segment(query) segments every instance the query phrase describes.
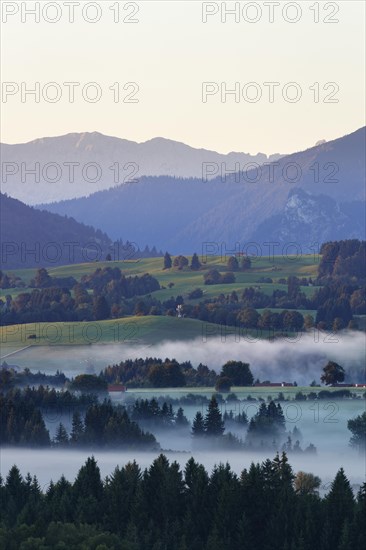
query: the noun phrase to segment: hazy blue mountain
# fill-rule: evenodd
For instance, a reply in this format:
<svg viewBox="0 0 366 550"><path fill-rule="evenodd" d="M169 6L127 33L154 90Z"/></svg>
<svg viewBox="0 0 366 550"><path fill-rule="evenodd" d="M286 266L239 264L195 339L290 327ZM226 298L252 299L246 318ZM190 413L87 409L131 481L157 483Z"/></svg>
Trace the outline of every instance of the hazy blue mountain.
<svg viewBox="0 0 366 550"><path fill-rule="evenodd" d="M277 159L280 155L267 156L261 153L253 156L240 152L233 152L226 155L203 149L197 149L176 141L162 138L155 138L143 143L138 143L94 132L92 133L73 133L62 136L37 139L28 143L11 145L1 144L2 163L8 172L8 176L2 179L2 191L31 205L85 196L130 181L138 179L145 175L150 176L167 175L184 178L194 177L202 178L202 163L212 163L211 172L221 167L224 162L228 170L234 170L237 162L241 169L251 161L260 164ZM33 174L27 174L26 170L35 170L35 164L39 162L37 180Z"/></svg>
<svg viewBox="0 0 366 550"><path fill-rule="evenodd" d="M105 233L79 222L72 218L37 209L0 193L0 209L1 217L0 221L1 241L1 269L7 269L52 266L77 263L92 262L105 259L108 253L112 260L130 260L140 258L162 256L163 252L152 245L145 244L141 248L131 240L119 238L113 241Z"/></svg>
<svg viewBox="0 0 366 550"><path fill-rule="evenodd" d="M338 203L331 197L324 195L311 195L300 189L296 188L291 190L283 212L267 219L259 225L252 236L253 240L263 242L269 234L274 242L287 243L294 242L303 245L308 245L335 240L341 240L346 236L350 238L362 238L365 231L365 213L366 205L365 201L345 203Z"/></svg>
<svg viewBox="0 0 366 550"><path fill-rule="evenodd" d="M349 135L282 158L269 166L264 167L260 175L255 170L245 174L231 175L226 178L217 177L209 181L196 178L142 177L139 182L126 184L82 198L46 205L50 211L68 215L106 231L114 239L126 234L138 244L153 243L159 248L185 253L202 250L203 242L226 243L227 248L233 248L236 242L244 243L256 239L262 242L278 240L282 243L297 240L304 245L319 240L318 235L325 239L364 237L364 220L362 209L365 198L365 127Z"/></svg>
<svg viewBox="0 0 366 550"><path fill-rule="evenodd" d="M112 243L109 237L103 233L67 217L36 209L28 206L17 200L0 193L1 217L0 222L2 254L1 265L4 270L16 268L40 267L87 261L88 258L93 259L99 252L103 260Z"/></svg>

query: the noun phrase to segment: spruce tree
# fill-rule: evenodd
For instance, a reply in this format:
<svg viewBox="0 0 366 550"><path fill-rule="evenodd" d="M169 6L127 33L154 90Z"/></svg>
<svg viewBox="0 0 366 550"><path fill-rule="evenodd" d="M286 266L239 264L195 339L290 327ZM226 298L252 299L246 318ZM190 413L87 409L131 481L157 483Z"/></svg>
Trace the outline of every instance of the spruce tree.
<svg viewBox="0 0 366 550"><path fill-rule="evenodd" d="M192 427L192 435L195 437L201 437L205 435L205 426L204 419L202 413L198 411L195 416Z"/></svg>
<svg viewBox="0 0 366 550"><path fill-rule="evenodd" d="M221 413L215 396L212 396L208 406L208 410L204 421L205 431L206 435L211 436L219 436L223 435L225 428Z"/></svg>
<svg viewBox="0 0 366 550"><path fill-rule="evenodd" d="M57 446L64 446L68 445L69 441L68 433L67 432L63 424L59 423L55 436L54 441Z"/></svg>
<svg viewBox="0 0 366 550"><path fill-rule="evenodd" d="M184 411L182 407L179 407L177 411L176 418L176 425L181 427L183 426L187 426L189 423L185 415L184 416Z"/></svg>
<svg viewBox="0 0 366 550"><path fill-rule="evenodd" d="M84 428L82 419L80 414L77 410L73 413L72 424L72 428L71 432L70 441L73 444L79 444L82 442L84 433Z"/></svg>
<svg viewBox="0 0 366 550"><path fill-rule="evenodd" d="M7 519L10 525L14 524L16 522L17 516L25 504L26 500L26 489L24 481L17 466L13 465L6 478L5 487L5 496L6 508L8 515Z"/></svg>
<svg viewBox="0 0 366 550"><path fill-rule="evenodd" d="M80 469L76 478L73 488L76 501L76 520L82 523L97 523L100 519L100 513L103 496L103 484L101 479L100 470L94 457L93 456L88 458L85 464Z"/></svg>
<svg viewBox="0 0 366 550"><path fill-rule="evenodd" d="M355 418L348 420L347 427L351 431L352 435L350 441L350 445L359 449L360 452L366 450L366 411L361 414Z"/></svg>
<svg viewBox="0 0 366 550"><path fill-rule="evenodd" d="M192 270L198 270L201 268L201 264L199 260L198 255L195 253L194 253L191 260L191 266L190 266Z"/></svg>
<svg viewBox="0 0 366 550"><path fill-rule="evenodd" d="M343 468L340 468L332 482L330 491L326 497L326 509L328 521L332 527L330 538L331 547L336 547L339 543L343 527L346 520L351 521L354 509L354 498L350 483L345 474Z"/></svg>
<svg viewBox="0 0 366 550"><path fill-rule="evenodd" d="M172 260L170 255L167 251L164 256L164 265L163 269L170 269L172 266Z"/></svg>

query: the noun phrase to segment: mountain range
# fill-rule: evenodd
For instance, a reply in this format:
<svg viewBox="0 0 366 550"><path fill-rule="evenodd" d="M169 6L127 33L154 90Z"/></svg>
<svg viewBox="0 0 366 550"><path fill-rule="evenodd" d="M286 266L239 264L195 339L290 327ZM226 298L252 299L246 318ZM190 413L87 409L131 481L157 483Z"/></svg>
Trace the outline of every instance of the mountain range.
<svg viewBox="0 0 366 550"><path fill-rule="evenodd" d="M350 134L329 142L321 142L315 147L276 159L272 163L231 174L222 173L212 178L184 178L152 175L80 198L41 205L54 213L71 216L82 222L100 229L115 240L126 235L142 247L146 242L174 253L200 252L207 242L225 243L226 249L233 249L236 243L246 243L252 241L263 243L271 241L284 245L294 241L302 247L310 247L315 243L344 238L364 238L365 224L365 127Z"/></svg>
<svg viewBox="0 0 366 550"><path fill-rule="evenodd" d="M134 181L144 176L171 176L180 178L201 177L204 163L210 163L211 167L207 172L214 172L224 162L228 170L254 163L261 165L278 159L282 155L267 155L260 153L254 155L238 152L232 152L225 155L210 150L193 148L183 143L163 138L156 138L140 143L92 132L93 133L72 133L57 137L48 137L21 144L1 144L1 152L3 172L2 183L2 191L28 204L46 203L86 196L98 191L108 189L130 181ZM208 174L208 180L215 174Z"/></svg>

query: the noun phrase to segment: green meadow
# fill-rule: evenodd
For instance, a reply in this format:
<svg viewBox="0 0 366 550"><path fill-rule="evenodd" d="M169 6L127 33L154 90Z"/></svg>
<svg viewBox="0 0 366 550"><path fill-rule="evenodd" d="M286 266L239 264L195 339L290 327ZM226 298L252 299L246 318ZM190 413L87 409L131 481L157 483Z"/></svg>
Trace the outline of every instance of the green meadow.
<svg viewBox="0 0 366 550"><path fill-rule="evenodd" d="M176 342L199 339L203 342L212 337L230 338L237 329L213 324L193 319L167 316L129 316L122 318L93 322L55 323L37 323L0 327L1 360L46 371L64 367L66 362L72 370L80 370L79 360L73 358L73 349L93 363L93 357L99 350L108 348L115 350L122 345L141 347L141 350L164 341ZM156 298L163 301L173 296L182 295L186 303L198 303L200 300L230 293L235 290L239 295L246 288L253 286L260 287L261 291L271 294L275 289L287 289L287 285L279 283L279 279L294 275L301 277L316 278L319 257L312 255L253 259L251 269L245 272L235 272L236 282L231 284L204 286L203 281L204 273L213 268L225 273L227 260L216 257L208 257L200 271L193 271L188 268L181 270L174 268L163 270L163 258L154 258L113 262L97 262L48 268L49 275L56 277L67 277L72 276L78 281L85 275L92 273L96 268L111 267L119 267L126 276L139 275L149 273L155 277L163 288L153 293ZM36 273L36 269L12 271L28 285ZM267 331L245 330L245 337L255 339L268 338ZM204 291L203 298L192 300L188 298L189 292L199 287ZM29 291L29 287L22 289L10 289L2 290L0 296L10 294L14 297L19 293ZM317 287L304 286L300 289L310 296ZM273 283L262 283L258 282L261 277L272 277ZM316 312L312 310L299 310L304 315L308 313L315 316ZM115 352L110 354L112 361ZM53 359L50 364L50 353Z"/></svg>
<svg viewBox="0 0 366 550"><path fill-rule="evenodd" d="M33 323L20 325L14 325L0 328L1 348L1 356L29 345L34 346L67 345L75 346L108 343L119 343L154 344L166 340L188 340L201 337L204 333L211 334L218 333L219 327L216 325L189 318L181 318L165 316L131 316L125 318L109 320L86 322Z"/></svg>
<svg viewBox="0 0 366 550"><path fill-rule="evenodd" d="M192 271L188 268L181 270L174 268L163 270L163 258L152 258L137 260L127 260L116 262L97 262L47 268L50 275L56 277L73 277L79 281L83 275L91 274L96 268L111 267L119 267L126 276L137 275L148 273L154 276L165 289L154 292L154 296L160 300L166 300L172 296L181 295L186 299L189 293L196 288L202 288L205 298L212 298L222 293L241 292L246 288L254 285L259 286L264 293L270 294L276 289L286 289L287 285L279 284L278 280L282 278L286 279L291 275L316 278L319 256L315 255L304 255L300 257L292 256L285 257L277 256L272 258L268 257L253 258L251 269L245 272L235 272L236 282L229 285L227 284L208 286L203 285L203 274L211 269L217 269L221 272L225 272L227 260L217 257L208 257L200 271ZM20 277L27 285L34 278L37 268L24 270L12 270L11 272ZM21 289L0 289L0 297L10 294L15 298L19 293L29 291L28 287ZM307 295L311 295L316 287L304 286L301 290ZM261 277L270 277L274 283L257 283ZM169 283L173 283L174 287L168 288ZM192 257L188 256L189 262Z"/></svg>

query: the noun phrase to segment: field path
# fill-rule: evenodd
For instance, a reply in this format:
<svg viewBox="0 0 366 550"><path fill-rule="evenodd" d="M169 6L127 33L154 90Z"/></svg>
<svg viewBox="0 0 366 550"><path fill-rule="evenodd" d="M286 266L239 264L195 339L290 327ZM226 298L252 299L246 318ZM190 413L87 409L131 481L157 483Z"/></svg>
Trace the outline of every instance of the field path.
<svg viewBox="0 0 366 550"><path fill-rule="evenodd" d="M0 355L0 360L4 359L15 354L27 349L33 346L31 345L27 345L29 346L26 346L17 350L11 352L5 355L1 356Z"/></svg>

